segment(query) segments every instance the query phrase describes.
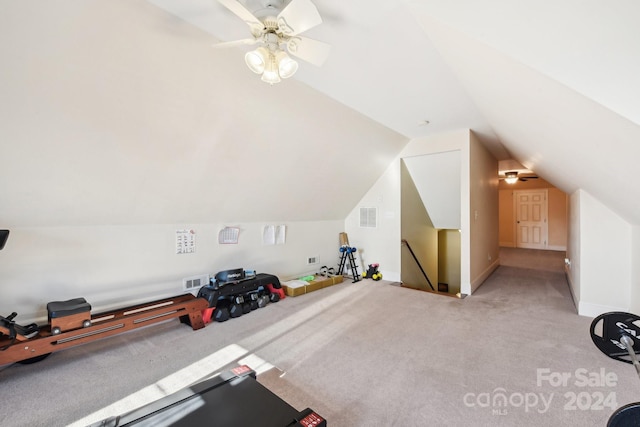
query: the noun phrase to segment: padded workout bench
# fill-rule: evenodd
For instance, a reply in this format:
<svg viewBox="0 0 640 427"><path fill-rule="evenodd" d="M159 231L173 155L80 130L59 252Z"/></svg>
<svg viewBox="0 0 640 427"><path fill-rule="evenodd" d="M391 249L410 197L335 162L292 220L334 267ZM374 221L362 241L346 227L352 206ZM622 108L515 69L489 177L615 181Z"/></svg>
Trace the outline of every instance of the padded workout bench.
<svg viewBox="0 0 640 427"><path fill-rule="evenodd" d="M309 408L299 412L256 380L256 373L247 366L241 366L230 371L224 372L218 376L199 383L125 414L109 418L93 424L89 427L115 427L136 425L186 427L211 425L222 426L246 426L279 427L299 426L306 427L326 427L326 420Z"/></svg>

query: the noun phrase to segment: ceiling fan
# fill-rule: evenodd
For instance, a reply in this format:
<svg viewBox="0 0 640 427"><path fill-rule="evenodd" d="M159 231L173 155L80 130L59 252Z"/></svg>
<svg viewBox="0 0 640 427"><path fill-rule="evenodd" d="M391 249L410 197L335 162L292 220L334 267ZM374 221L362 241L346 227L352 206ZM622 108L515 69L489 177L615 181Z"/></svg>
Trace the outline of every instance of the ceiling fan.
<svg viewBox="0 0 640 427"><path fill-rule="evenodd" d="M516 171L508 171L510 172L505 172L504 176L500 176L499 179L501 180L505 180L505 182L509 184L513 184L515 183L519 180L525 182L531 179L538 179L538 176L529 174L525 175L527 176L521 175L519 176L518 172Z"/></svg>
<svg viewBox="0 0 640 427"><path fill-rule="evenodd" d="M300 34L322 23L322 19L315 5L309 0L292 0L284 7L285 0L261 0L261 8L253 13L237 0L217 0L224 6L245 22L249 27L252 37L235 41L219 43L213 46L218 48L242 45L261 45L256 49L245 54L245 61L250 69L257 74L260 74L263 81L272 84L280 82L282 78L288 78L295 74L299 65L287 53L317 66L321 66L329 56L330 46L323 42L300 36ZM250 0L244 2L250 4Z"/></svg>

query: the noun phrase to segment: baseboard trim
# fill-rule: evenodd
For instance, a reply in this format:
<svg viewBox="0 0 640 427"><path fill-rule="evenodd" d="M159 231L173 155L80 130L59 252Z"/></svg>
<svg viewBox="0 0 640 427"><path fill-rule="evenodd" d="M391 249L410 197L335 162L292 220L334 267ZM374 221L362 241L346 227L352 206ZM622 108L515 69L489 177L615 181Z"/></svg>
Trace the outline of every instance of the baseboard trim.
<svg viewBox="0 0 640 427"><path fill-rule="evenodd" d="M565 266L564 271L572 299L577 310L578 315L588 317L596 317L603 313L612 312L628 312L631 307L621 307L611 306L580 301L578 296L576 295L573 281L570 273L571 271L568 266Z"/></svg>
<svg viewBox="0 0 640 427"><path fill-rule="evenodd" d="M579 312L578 308L579 304L578 298L575 294L574 289L574 285L570 274L570 270L566 264L564 268L565 275L572 299L577 313Z"/></svg>
<svg viewBox="0 0 640 427"><path fill-rule="evenodd" d="M579 316L596 317L601 314L609 312L628 312L630 308L628 307L620 307L608 306L599 304L595 304L586 302L580 302L578 306L579 307L578 312Z"/></svg>
<svg viewBox="0 0 640 427"><path fill-rule="evenodd" d="M385 280L395 282L401 282L401 280L400 273L396 272L379 270L382 275L383 280Z"/></svg>
<svg viewBox="0 0 640 427"><path fill-rule="evenodd" d="M477 290L491 274L494 270L498 268L501 262L498 257L494 262L487 267L482 273L473 280L471 282L470 291L470 295Z"/></svg>

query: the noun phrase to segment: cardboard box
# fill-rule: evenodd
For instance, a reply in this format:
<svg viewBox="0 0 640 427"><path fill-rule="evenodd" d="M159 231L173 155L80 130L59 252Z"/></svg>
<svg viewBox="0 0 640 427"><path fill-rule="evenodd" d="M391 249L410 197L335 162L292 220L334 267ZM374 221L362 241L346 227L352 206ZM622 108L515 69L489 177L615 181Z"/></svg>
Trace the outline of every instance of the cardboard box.
<svg viewBox="0 0 640 427"><path fill-rule="evenodd" d="M289 296L297 296L312 292L331 286L335 284L342 283L343 279L342 275L329 276L327 277L318 275L313 281L308 282L300 280L292 280L287 282L283 282L282 286L286 295Z"/></svg>
<svg viewBox="0 0 640 427"><path fill-rule="evenodd" d="M307 289L307 282L299 280L293 280L286 282L282 283L282 286L286 295L293 297L301 295L307 292L306 287Z"/></svg>
<svg viewBox="0 0 640 427"><path fill-rule="evenodd" d="M315 279L317 280L311 281L309 282L306 287L306 292L313 292L323 288L323 284L325 280L319 279L321 280Z"/></svg>

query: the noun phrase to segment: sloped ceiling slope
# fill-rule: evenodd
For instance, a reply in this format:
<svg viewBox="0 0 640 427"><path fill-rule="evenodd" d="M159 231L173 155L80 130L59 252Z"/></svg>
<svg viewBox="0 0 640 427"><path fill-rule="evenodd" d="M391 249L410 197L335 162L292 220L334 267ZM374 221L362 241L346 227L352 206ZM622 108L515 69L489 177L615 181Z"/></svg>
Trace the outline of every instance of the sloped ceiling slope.
<svg viewBox="0 0 640 427"><path fill-rule="evenodd" d="M635 185L637 160L640 156L640 67L640 28L637 24L640 8L638 2L622 1L612 3L592 1L573 1L550 3L493 0L488 2L454 1L414 2L414 10L423 27L505 147L521 163L569 194L580 188L593 195L632 224L640 224L640 187Z"/></svg>
<svg viewBox="0 0 640 427"><path fill-rule="evenodd" d="M0 1L0 136L0 217L3 227L114 224L332 220L344 218L409 139L296 81L272 87L259 81L232 52L212 53L210 36L144 1L67 1Z"/></svg>
<svg viewBox="0 0 640 427"><path fill-rule="evenodd" d="M384 2L373 2L369 0L313 0L323 20L322 24L304 32L303 36L324 42L331 46L330 56L320 68L300 60L300 67L293 79L304 83L409 138L420 138L454 130L473 128L497 158L508 158L508 154L501 145L487 122L478 111L463 88L419 25L410 8L411 0L396 0ZM236 16L216 0L148 0L153 4L210 34L213 40L226 42L247 38L249 34L247 26ZM292 0L236 0L249 10L261 15L266 4L285 6ZM236 62L242 62L244 53L254 47L237 47L233 49Z"/></svg>
<svg viewBox="0 0 640 427"><path fill-rule="evenodd" d="M640 224L640 186L635 186L637 160L640 156L640 25L640 4L634 0L569 0L558 3L529 0L396 0L387 2L314 0L325 22L304 35L332 44L332 53L322 69L304 64L292 79L272 87L261 82L242 62L243 49L212 49L210 44L246 36L243 22L213 0L152 0L173 7L195 5L180 16L142 0L63 0L55 2L0 0L0 157L0 218L6 226L268 221L343 219L409 139L461 129L472 129L499 160L512 157L567 193L583 188L633 224ZM190 22L204 17L202 7L211 9L216 24Z"/></svg>

